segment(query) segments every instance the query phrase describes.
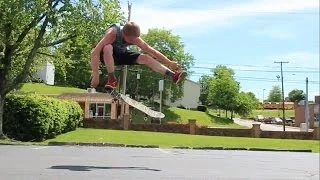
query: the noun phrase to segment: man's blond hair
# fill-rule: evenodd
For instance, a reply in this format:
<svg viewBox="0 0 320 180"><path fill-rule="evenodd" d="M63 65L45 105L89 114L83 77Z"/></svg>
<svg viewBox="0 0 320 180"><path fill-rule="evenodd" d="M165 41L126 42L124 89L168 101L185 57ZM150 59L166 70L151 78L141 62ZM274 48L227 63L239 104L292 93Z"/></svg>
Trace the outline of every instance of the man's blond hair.
<svg viewBox="0 0 320 180"><path fill-rule="evenodd" d="M128 22L128 24L127 22L123 28L123 32L126 36L130 36L139 37L140 35L140 29L139 25L138 25L134 22Z"/></svg>

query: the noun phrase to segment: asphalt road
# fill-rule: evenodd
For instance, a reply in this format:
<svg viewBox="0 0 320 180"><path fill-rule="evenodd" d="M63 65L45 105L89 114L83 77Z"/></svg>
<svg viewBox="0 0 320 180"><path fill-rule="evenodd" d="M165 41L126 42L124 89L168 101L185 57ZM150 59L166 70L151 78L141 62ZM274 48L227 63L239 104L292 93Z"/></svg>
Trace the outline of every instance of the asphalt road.
<svg viewBox="0 0 320 180"><path fill-rule="evenodd" d="M266 152L248 151L194 150L146 148L104 147L62 146L11 146L5 145L0 147L0 180L34 180L65 179L69 180L96 179L172 179L176 180L181 179L267 179L308 179L319 180L319 154L312 153L290 152Z"/></svg>

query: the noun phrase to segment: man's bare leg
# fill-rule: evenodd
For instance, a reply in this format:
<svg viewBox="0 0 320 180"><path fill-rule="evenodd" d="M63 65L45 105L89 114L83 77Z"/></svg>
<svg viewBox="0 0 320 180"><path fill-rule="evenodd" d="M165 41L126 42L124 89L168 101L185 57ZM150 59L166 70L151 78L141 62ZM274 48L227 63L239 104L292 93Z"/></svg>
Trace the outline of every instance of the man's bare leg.
<svg viewBox="0 0 320 180"><path fill-rule="evenodd" d="M154 71L160 73L169 77L170 78L177 84L187 76L187 73L184 71L183 70L174 72L170 69L148 55L142 54L138 57L137 62L139 64L144 64L146 65Z"/></svg>
<svg viewBox="0 0 320 180"><path fill-rule="evenodd" d="M142 64L146 65L154 71L170 77L172 77L174 76L174 72L156 60L151 57L151 56L143 54L142 54L138 57L137 62L138 64Z"/></svg>

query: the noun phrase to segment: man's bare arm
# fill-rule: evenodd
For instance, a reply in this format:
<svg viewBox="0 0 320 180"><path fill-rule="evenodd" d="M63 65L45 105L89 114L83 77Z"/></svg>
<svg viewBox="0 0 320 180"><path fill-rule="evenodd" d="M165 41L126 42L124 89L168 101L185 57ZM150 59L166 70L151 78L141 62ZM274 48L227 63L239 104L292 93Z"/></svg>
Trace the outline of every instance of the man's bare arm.
<svg viewBox="0 0 320 180"><path fill-rule="evenodd" d="M91 56L91 66L93 73L96 73L97 75L99 66L100 53L103 49L104 46L108 44L112 44L112 43L115 39L115 30L116 29L112 28L108 30L105 35L99 42L93 50L92 49Z"/></svg>
<svg viewBox="0 0 320 180"><path fill-rule="evenodd" d="M144 51L150 54L156 58L158 60L164 64L172 65L170 64L174 63L170 60L160 52L155 49L148 44L143 40L141 38L137 38L135 42L134 43Z"/></svg>

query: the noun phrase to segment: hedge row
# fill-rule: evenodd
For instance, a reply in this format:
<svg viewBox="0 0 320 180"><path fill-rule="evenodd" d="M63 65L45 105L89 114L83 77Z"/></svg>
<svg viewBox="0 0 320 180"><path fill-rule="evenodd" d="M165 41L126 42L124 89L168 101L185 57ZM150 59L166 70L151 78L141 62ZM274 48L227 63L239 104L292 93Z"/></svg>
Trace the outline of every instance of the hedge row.
<svg viewBox="0 0 320 180"><path fill-rule="evenodd" d="M70 131L75 130L78 126L82 118L82 110L79 104L75 102L37 95L8 95L5 102L4 109L4 113L3 128L4 132L8 137L23 141L42 141L48 139L53 138L60 134Z"/></svg>

